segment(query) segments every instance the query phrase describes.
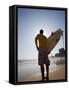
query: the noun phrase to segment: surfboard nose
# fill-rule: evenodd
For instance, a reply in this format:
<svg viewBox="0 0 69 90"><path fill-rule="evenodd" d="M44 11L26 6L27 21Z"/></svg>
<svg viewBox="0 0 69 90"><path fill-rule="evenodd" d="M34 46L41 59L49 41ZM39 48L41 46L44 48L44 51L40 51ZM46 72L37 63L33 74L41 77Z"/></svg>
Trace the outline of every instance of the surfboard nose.
<svg viewBox="0 0 69 90"><path fill-rule="evenodd" d="M63 31L61 31L61 32L63 36Z"/></svg>
<svg viewBox="0 0 69 90"><path fill-rule="evenodd" d="M63 30L62 32L61 28L59 28L58 31L59 32L63 35Z"/></svg>

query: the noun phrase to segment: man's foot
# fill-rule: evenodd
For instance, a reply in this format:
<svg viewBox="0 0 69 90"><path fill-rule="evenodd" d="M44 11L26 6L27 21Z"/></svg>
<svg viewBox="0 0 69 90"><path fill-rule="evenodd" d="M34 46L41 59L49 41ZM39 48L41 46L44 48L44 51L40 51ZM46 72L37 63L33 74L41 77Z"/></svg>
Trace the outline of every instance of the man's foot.
<svg viewBox="0 0 69 90"><path fill-rule="evenodd" d="M44 79L40 80L43 82L44 82Z"/></svg>
<svg viewBox="0 0 69 90"><path fill-rule="evenodd" d="M41 81L42 81L43 83L44 79L43 77Z"/></svg>
<svg viewBox="0 0 69 90"><path fill-rule="evenodd" d="M47 78L47 81L49 81L49 78Z"/></svg>
<svg viewBox="0 0 69 90"><path fill-rule="evenodd" d="M50 79L47 77L44 78L48 81Z"/></svg>

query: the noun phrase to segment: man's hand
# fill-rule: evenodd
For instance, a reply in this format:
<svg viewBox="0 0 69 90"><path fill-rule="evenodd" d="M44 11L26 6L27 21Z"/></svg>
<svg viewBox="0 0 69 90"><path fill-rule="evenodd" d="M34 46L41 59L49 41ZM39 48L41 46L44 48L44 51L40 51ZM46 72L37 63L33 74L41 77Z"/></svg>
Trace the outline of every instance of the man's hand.
<svg viewBox="0 0 69 90"><path fill-rule="evenodd" d="M37 49L38 50L39 50L38 46Z"/></svg>
<svg viewBox="0 0 69 90"><path fill-rule="evenodd" d="M50 52L47 53L50 54Z"/></svg>

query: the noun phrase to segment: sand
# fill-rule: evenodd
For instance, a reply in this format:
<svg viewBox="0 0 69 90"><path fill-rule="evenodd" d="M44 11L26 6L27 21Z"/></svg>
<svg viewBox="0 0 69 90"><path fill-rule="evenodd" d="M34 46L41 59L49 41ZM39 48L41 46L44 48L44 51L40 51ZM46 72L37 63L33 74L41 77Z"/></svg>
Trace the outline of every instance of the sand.
<svg viewBox="0 0 69 90"><path fill-rule="evenodd" d="M58 80L65 79L65 65L59 65L59 68L58 69L53 71L54 72L49 72L49 80ZM18 81L19 82L32 81L40 81L41 79L41 73L37 73L36 75L36 73L32 75L30 77L30 75L27 77L23 77L26 79L20 79L22 80Z"/></svg>
<svg viewBox="0 0 69 90"><path fill-rule="evenodd" d="M55 71L49 73L49 80L56 80L65 79L65 66L63 65L58 67L60 68ZM38 74L34 76L30 79L35 80L41 80L41 75L39 74L38 76Z"/></svg>
<svg viewBox="0 0 69 90"><path fill-rule="evenodd" d="M49 78L50 76L50 80L54 80L55 79L56 80L65 79L65 66L63 65L64 66L59 66L59 69L55 71L50 73Z"/></svg>

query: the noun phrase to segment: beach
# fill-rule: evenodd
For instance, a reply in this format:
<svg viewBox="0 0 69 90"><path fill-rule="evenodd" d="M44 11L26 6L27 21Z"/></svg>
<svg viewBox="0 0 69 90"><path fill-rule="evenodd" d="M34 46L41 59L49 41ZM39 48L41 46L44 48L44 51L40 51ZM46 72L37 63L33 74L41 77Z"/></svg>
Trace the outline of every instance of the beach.
<svg viewBox="0 0 69 90"><path fill-rule="evenodd" d="M49 80L60 80L65 79L65 65L61 65L63 66L60 66L58 70L54 71L49 73ZM41 80L41 75L39 74L35 75L30 79L37 81L35 80Z"/></svg>
<svg viewBox="0 0 69 90"><path fill-rule="evenodd" d="M27 60L26 62L20 62L18 63L18 82L26 82L26 81L40 81L41 80L41 71L40 71L40 66L37 64L37 62L31 61L28 62ZM62 80L63 79L64 80L65 79L65 64L64 63L57 65L54 62L51 62L51 65L49 66L49 80ZM45 77L46 77L46 72L45 72ZM30 62L32 62L30 63ZM46 71L46 70L45 71Z"/></svg>

